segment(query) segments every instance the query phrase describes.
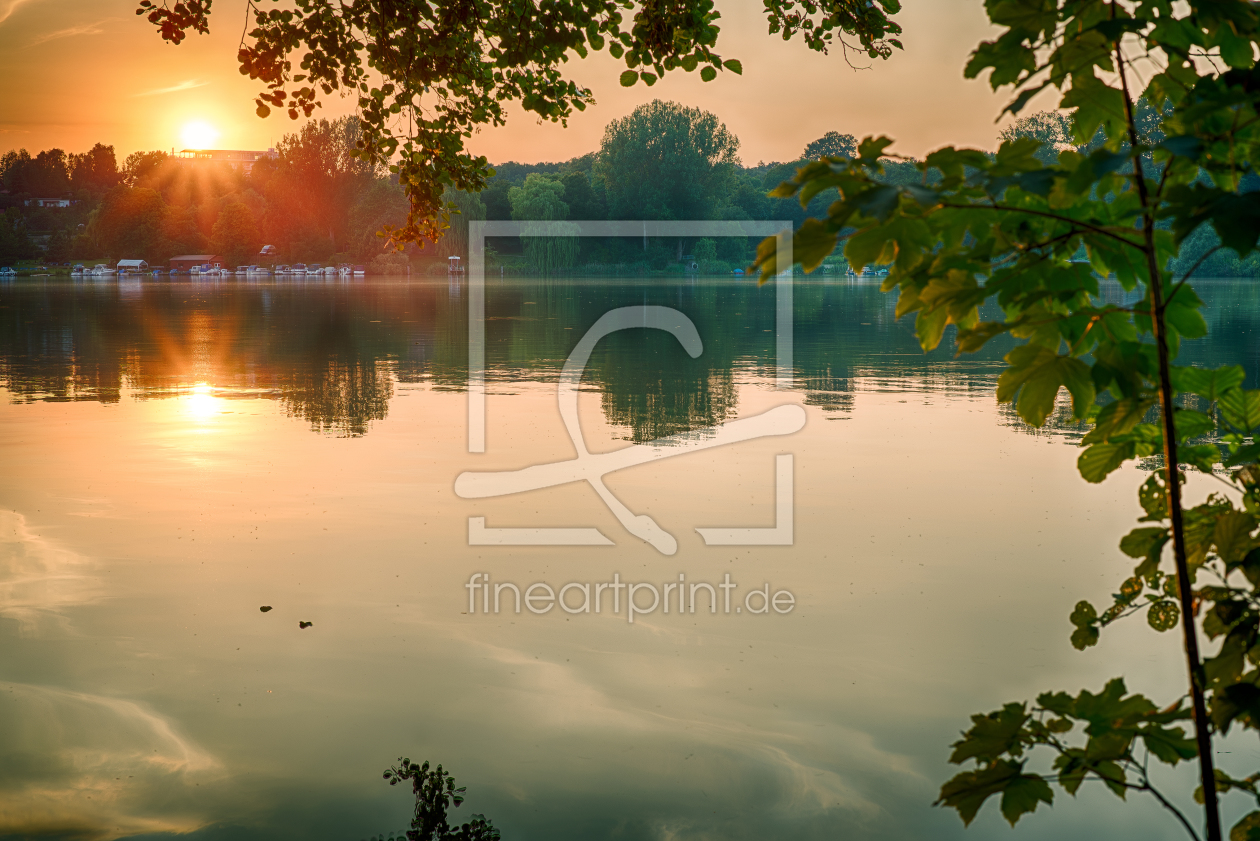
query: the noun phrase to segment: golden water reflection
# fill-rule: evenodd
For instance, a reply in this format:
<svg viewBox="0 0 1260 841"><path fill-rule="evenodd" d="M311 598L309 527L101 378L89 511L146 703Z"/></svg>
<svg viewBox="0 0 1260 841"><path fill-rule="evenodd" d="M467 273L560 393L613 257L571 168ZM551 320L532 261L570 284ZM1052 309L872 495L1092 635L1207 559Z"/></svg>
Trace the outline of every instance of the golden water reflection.
<svg viewBox="0 0 1260 841"><path fill-rule="evenodd" d="M141 286L8 285L0 294L0 715L0 835L101 839L191 831L194 839L360 839L406 826L407 798L380 782L379 772L402 752L446 763L472 795L462 812L485 811L510 839L1008 838L991 809L970 831L930 804L947 769L947 746L971 713L1051 688L1093 687L1123 671L1131 688L1165 698L1181 683L1176 646L1126 626L1085 655L1070 650L1066 617L1076 599L1106 597L1126 563L1113 547L1135 517L1136 468L1091 487L1075 476L1069 428L1033 437L992 401L999 348L976 360L921 354L874 285L807 282L797 290L796 390L773 391L772 314L754 284L508 283L489 292L487 454L466 453L465 290L445 284ZM504 470L573 456L556 408L555 378L576 337L609 307L644 302L677 305L697 323L706 352L693 361L663 337L627 334L610 339L588 367L580 413L592 451L689 431L796 402L808 415L801 433L688 455L609 475L609 489L679 537L679 554L669 557L628 536L587 486L571 485L491 500L459 500L451 486L467 470ZM472 571L515 582L722 580L792 589L799 607L789 616L654 614L629 625L622 615L469 614L466 584ZM1177 837L1149 803L1119 809L1087 792L1021 826L1022 837ZM1189 351L1211 365L1255 358L1260 301L1245 283L1203 289L1218 343ZM707 547L693 529L774 524L773 458L795 454L794 546ZM468 545L469 516L493 526L598 526L615 547L508 548Z"/></svg>

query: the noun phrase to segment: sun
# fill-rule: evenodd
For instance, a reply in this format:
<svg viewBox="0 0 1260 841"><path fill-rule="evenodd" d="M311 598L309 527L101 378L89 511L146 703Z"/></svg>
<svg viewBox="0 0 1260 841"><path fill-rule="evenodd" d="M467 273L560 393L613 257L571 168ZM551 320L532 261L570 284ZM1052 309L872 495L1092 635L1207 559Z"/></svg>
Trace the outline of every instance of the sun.
<svg viewBox="0 0 1260 841"><path fill-rule="evenodd" d="M214 127L203 121L191 121L182 127L181 138L185 148L196 149L204 149L213 147L220 134Z"/></svg>

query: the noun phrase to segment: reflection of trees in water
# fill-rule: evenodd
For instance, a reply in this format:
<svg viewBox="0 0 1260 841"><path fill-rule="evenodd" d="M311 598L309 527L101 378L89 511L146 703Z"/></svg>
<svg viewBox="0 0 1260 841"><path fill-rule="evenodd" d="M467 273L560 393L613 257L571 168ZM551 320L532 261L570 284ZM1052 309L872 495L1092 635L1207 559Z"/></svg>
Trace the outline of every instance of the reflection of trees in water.
<svg viewBox="0 0 1260 841"><path fill-rule="evenodd" d="M422 368L432 347L439 300L430 287L374 286L355 287L226 285L208 288L184 282L121 290L115 285L13 285L6 290L4 308L0 308L0 381L19 401L76 399L116 403L124 387L143 400L177 397L199 383L228 393L239 390L279 400L289 414L309 420L313 429L345 435L364 435L372 421L384 419L393 393L394 371L400 362ZM393 329L379 328L389 320Z"/></svg>
<svg viewBox="0 0 1260 841"><path fill-rule="evenodd" d="M121 359L117 353L107 352L103 345L108 343L100 330L88 329L88 319L65 298L23 295L18 284L9 284L0 299L0 383L5 384L16 402L51 401L91 401L114 403L120 399ZM84 347L91 349L86 354L77 351Z"/></svg>
<svg viewBox="0 0 1260 841"><path fill-rule="evenodd" d="M289 283L204 285L178 281L123 288L109 284L12 284L4 287L0 307L0 381L16 401L118 401L125 388L138 398L176 397L197 384L269 397L320 432L360 436L387 414L396 382L424 383L437 390L464 390L467 376L467 299L464 285L442 282L349 284ZM584 387L598 392L606 419L636 442L705 429L735 417L740 384L766 384L775 376L775 290L742 280L491 280L486 291L486 357L488 382L554 382L575 343L604 313L616 307L650 305L675 307L693 319L705 346L700 358L691 359L671 335L655 330L627 330L602 340L585 372ZM975 393L988 400L1009 343L995 341L980 354L954 358L948 344L929 354L921 352L908 321L893 321L893 300L871 282L809 279L795 285L794 375L806 403L830 412L850 412L860 392ZM1182 362L1213 366L1240 363L1260 372L1260 287L1237 281L1201 281L1214 341L1185 343ZM1055 415L1048 428L1052 435L1074 434L1066 416ZM1013 414L1001 409L1001 423L1028 430ZM1102 290L1109 300L1125 300L1109 283Z"/></svg>
<svg viewBox="0 0 1260 841"><path fill-rule="evenodd" d="M640 443L670 436L682 435L718 425L735 413L736 391L731 372L710 372L708 376L689 377L681 373L662 373L660 377L640 376L631 377L632 383L604 381L601 405L608 423L629 428L628 440ZM624 380L625 366L611 366L618 380Z"/></svg>
<svg viewBox="0 0 1260 841"><path fill-rule="evenodd" d="M389 400L393 395L393 379L391 366L384 364L329 360L327 364L294 372L289 382L282 386L280 400L287 414L308 420L313 429L326 432L333 431L346 436L358 436L367 433L371 421L384 420L387 414Z"/></svg>

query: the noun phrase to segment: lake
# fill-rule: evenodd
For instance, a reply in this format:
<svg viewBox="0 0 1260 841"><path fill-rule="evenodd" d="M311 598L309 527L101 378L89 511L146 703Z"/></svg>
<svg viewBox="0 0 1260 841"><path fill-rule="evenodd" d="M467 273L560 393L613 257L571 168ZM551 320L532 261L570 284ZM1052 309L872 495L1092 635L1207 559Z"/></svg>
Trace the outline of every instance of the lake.
<svg viewBox="0 0 1260 841"><path fill-rule="evenodd" d="M973 715L1051 689L1097 689L1112 675L1168 704L1184 692L1180 641L1130 619L1084 654L1070 648L1068 614L1082 597L1103 603L1132 566L1116 547L1139 514L1135 491L1145 474L1131 465L1096 487L1076 475L1078 431L1062 420L1032 431L992 397L1003 345L957 360L946 348L924 355L875 279L797 278L793 285L791 382L780 382L776 287L742 279L494 280L484 290L483 390L469 387L469 288L464 281L7 282L0 294L0 837L366 839L399 833L410 821L411 795L380 778L398 757L442 763L469 792L455 819L482 812L512 841L587 839L1008 839L1010 830L990 803L970 830L932 802L953 768L948 747ZM1184 837L1157 805L1134 795L1127 806L1095 788L1024 819L1018 838ZM1260 368L1260 294L1249 280L1200 281L1213 339L1187 346L1182 361ZM566 361L604 314L625 308L627 326L590 346L567 426L558 389ZM1221 743L1223 765L1242 774L1254 771L1260 750L1246 737ZM1194 770L1157 775L1171 790L1188 791Z"/></svg>

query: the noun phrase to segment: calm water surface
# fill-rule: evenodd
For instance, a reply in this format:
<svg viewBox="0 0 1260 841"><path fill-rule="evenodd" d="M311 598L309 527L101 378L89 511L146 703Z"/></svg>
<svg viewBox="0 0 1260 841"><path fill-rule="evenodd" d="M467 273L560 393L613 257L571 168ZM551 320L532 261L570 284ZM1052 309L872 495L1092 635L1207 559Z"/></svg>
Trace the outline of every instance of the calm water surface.
<svg viewBox="0 0 1260 841"><path fill-rule="evenodd" d="M774 290L748 281L493 281L486 296L487 452L468 453L468 290L461 284L385 280L353 283L7 283L0 296L0 836L364 839L406 827L410 796L383 783L380 772L400 755L444 763L470 791L457 816L484 811L509 839L1005 839L1010 831L990 805L970 831L931 802L949 775L948 746L971 714L1048 689L1090 687L1123 672L1132 688L1172 701L1180 692L1179 643L1138 626L1117 628L1084 655L1069 648L1067 615L1078 598L1105 600L1126 569L1116 544L1136 516L1136 468L1089 487L1074 471L1076 432L1065 424L1033 434L992 398L1002 347L958 361L944 351L925 355L873 281L796 281L794 387L775 390ZM578 405L585 443L598 453L672 436L661 451L711 440L713 427L789 403L805 409L799 433L684 453L607 475L609 492L677 537L678 553L668 556L628 533L588 484L576 483L487 499L461 499L453 485L463 471L511 470L575 456L556 403L559 371L580 337L610 308L670 306L691 318L705 347L694 360L665 332L628 330L601 341L587 368ZM708 611L662 613L530 613L470 611L468 581L477 572L511 583L690 582L737 582L733 605L763 585L795 595L788 614ZM1019 838L1181 836L1152 803L1119 804L1090 790L1022 823ZM1260 369L1260 296L1249 281L1201 282L1214 339L1187 349L1184 359ZM794 455L794 545L706 546L695 528L775 525L775 455ZM470 517L492 528L594 527L613 545L546 547L469 545ZM1247 774L1260 760L1253 739L1226 746L1225 765Z"/></svg>

